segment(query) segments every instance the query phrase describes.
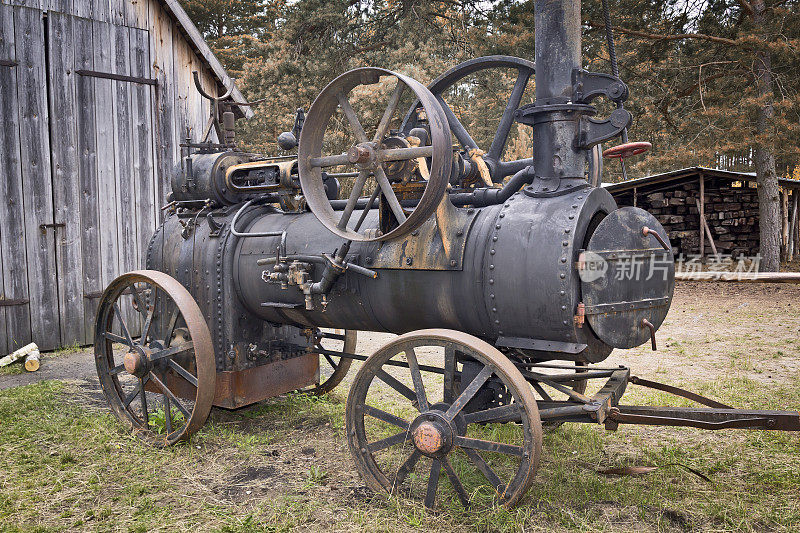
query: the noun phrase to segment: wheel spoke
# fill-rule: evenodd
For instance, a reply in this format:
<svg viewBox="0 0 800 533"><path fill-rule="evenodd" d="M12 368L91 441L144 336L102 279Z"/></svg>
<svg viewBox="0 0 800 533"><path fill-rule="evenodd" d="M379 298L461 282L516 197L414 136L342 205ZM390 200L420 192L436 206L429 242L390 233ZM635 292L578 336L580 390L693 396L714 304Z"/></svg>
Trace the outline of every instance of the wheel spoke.
<svg viewBox="0 0 800 533"><path fill-rule="evenodd" d="M141 295L138 289L136 287L134 282L129 288L135 303L136 304L135 309L140 315L140 318L145 316L147 312L147 308L141 298Z"/></svg>
<svg viewBox="0 0 800 533"><path fill-rule="evenodd" d="M124 342L129 346L133 347L134 343L122 315L117 302L114 302L113 308L119 320L124 336L127 341L128 342Z"/></svg>
<svg viewBox="0 0 800 533"><path fill-rule="evenodd" d="M145 386L145 382L144 379L139 379L139 387L141 392L140 397L143 417L145 428L149 430L149 415L147 405Z"/></svg>
<svg viewBox="0 0 800 533"><path fill-rule="evenodd" d="M193 341L187 341L177 346L171 347L155 352L149 356L149 360L152 362L165 358L169 358L174 356L188 351L193 349Z"/></svg>
<svg viewBox="0 0 800 533"><path fill-rule="evenodd" d="M408 399L416 405L417 398L413 391L405 385L382 369L381 369L376 372L376 376L396 391Z"/></svg>
<svg viewBox="0 0 800 533"><path fill-rule="evenodd" d="M410 423L407 421L397 416L374 407L364 404L364 414L385 422L396 426L404 430L408 430Z"/></svg>
<svg viewBox="0 0 800 533"><path fill-rule="evenodd" d="M467 424L476 423L487 423L491 422L498 423L512 422L513 421L517 422L521 420L521 409L519 404L513 403L507 405L488 409L471 413L465 414L464 418Z"/></svg>
<svg viewBox="0 0 800 533"><path fill-rule="evenodd" d="M128 346L133 347L133 343L129 343L128 339L111 332L103 332L103 336L107 339L113 342L124 344Z"/></svg>
<svg viewBox="0 0 800 533"><path fill-rule="evenodd" d="M146 344L149 333L151 327L155 309L155 305L149 307L145 320L144 326L143 327L140 341L143 345Z"/></svg>
<svg viewBox="0 0 800 533"><path fill-rule="evenodd" d="M133 400L138 396L141 391L141 390L137 385L137 387L133 392L126 396L126 397L123 401L123 407L127 409Z"/></svg>
<svg viewBox="0 0 800 533"><path fill-rule="evenodd" d="M396 434L372 443L367 446L368 452L373 453L388 448L395 445L404 443L411 438L410 433L407 429Z"/></svg>
<svg viewBox="0 0 800 533"><path fill-rule="evenodd" d="M434 459L431 466L431 470L424 502L425 507L429 509L433 509L435 502L441 468L441 461Z"/></svg>
<svg viewBox="0 0 800 533"><path fill-rule="evenodd" d="M464 508L468 509L470 505L469 498L465 489L448 459L445 457L443 460L443 465L448 478L450 482L457 494Z"/></svg>
<svg viewBox="0 0 800 533"><path fill-rule="evenodd" d="M429 406L416 354L413 348L406 349L406 357L409 364L410 371L420 412L428 411Z"/></svg>
<svg viewBox="0 0 800 533"><path fill-rule="evenodd" d="M349 165L351 164L347 153L337 155L316 157L309 159L309 165L312 167L318 167L322 168L334 166Z"/></svg>
<svg viewBox="0 0 800 533"><path fill-rule="evenodd" d="M324 354L324 357L330 365L334 370L335 371L338 367L338 366L333 360L331 356L327 354Z"/></svg>
<svg viewBox="0 0 800 533"><path fill-rule="evenodd" d="M443 401L446 403L452 403L456 397L455 386L455 378L456 364L455 349L450 346L445 346L444 365L444 380Z"/></svg>
<svg viewBox="0 0 800 533"><path fill-rule="evenodd" d="M171 402L169 397L165 394L163 394L163 399L165 415L165 433L168 435L172 433L172 428L173 420L172 422Z"/></svg>
<svg viewBox="0 0 800 533"><path fill-rule="evenodd" d="M479 148L477 144L471 137L464 127L455 115L450 107L444 100L440 94L436 97L444 111L451 130L461 144L464 149L468 151Z"/></svg>
<svg viewBox="0 0 800 533"><path fill-rule="evenodd" d="M345 229L349 221L356 206L357 202L360 197L369 174L366 170L361 170L358 175L355 181L346 205L341 217L337 225L338 229Z"/></svg>
<svg viewBox="0 0 800 533"><path fill-rule="evenodd" d="M403 82L398 79L397 84L390 98L389 102L379 123L373 142L379 143L384 135L390 123L400 99L405 86Z"/></svg>
<svg viewBox="0 0 800 533"><path fill-rule="evenodd" d="M492 368L487 364L469 384L446 412L445 417L451 420L460 412L486 382L493 372Z"/></svg>
<svg viewBox="0 0 800 533"><path fill-rule="evenodd" d="M374 171L375 178L379 185L398 223L401 224L407 219L400 204L381 165L377 165Z"/></svg>
<svg viewBox="0 0 800 533"><path fill-rule="evenodd" d="M109 375L113 376L116 375L125 370L124 364L121 364L109 369Z"/></svg>
<svg viewBox="0 0 800 533"><path fill-rule="evenodd" d="M453 443L458 447L493 452L522 457L523 455L523 448L520 446L494 442L459 436L453 436Z"/></svg>
<svg viewBox="0 0 800 533"><path fill-rule="evenodd" d="M358 142L363 143L368 141L368 139L361 124L358 119L346 95L341 92L337 94L337 98L339 105L348 121Z"/></svg>
<svg viewBox="0 0 800 533"><path fill-rule="evenodd" d="M176 307L170 315L170 318L168 322L167 329L165 333L165 347L170 347L172 339L179 315L179 309Z"/></svg>
<svg viewBox="0 0 800 533"><path fill-rule="evenodd" d="M358 232L367 216L374 202L381 190L380 186L376 186L372 194L360 216L353 229L354 231Z"/></svg>
<svg viewBox="0 0 800 533"><path fill-rule="evenodd" d="M198 387L198 382L197 378L190 373L175 361L169 358L168 363L169 367L173 369L177 373L196 388Z"/></svg>
<svg viewBox="0 0 800 533"><path fill-rule="evenodd" d="M496 161L500 158L505 147L509 133L514 122L514 113L518 108L532 72L527 69L520 69L509 99L505 108L499 125L491 144L488 155L492 159Z"/></svg>
<svg viewBox="0 0 800 533"><path fill-rule="evenodd" d="M497 474L496 474L477 451L469 448L461 448L468 458L473 464L484 476L498 493L502 494L504 490L504 485Z"/></svg>
<svg viewBox="0 0 800 533"><path fill-rule="evenodd" d="M393 483L393 488L396 489L404 482L406 478L413 470L422 455L420 451L415 448L413 452L401 466L396 473Z"/></svg>
<svg viewBox="0 0 800 533"><path fill-rule="evenodd" d="M190 413L182 404L178 399L166 385L158 378L154 374L150 373L149 376L158 387L169 397L171 401L175 403L177 408L183 413L187 420L191 417Z"/></svg>

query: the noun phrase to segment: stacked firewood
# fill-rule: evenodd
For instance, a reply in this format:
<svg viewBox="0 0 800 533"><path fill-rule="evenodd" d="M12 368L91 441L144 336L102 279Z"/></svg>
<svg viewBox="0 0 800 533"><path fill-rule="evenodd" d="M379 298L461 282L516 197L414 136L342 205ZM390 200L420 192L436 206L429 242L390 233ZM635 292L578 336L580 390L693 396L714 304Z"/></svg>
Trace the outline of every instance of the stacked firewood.
<svg viewBox="0 0 800 533"><path fill-rule="evenodd" d="M734 255L754 256L758 252L759 238L758 213L758 201L756 189L746 186L734 187L727 183L722 183L718 185L707 182L705 186L705 217L718 253ZM697 206L700 200L700 192L699 183L684 183L678 188L639 195L638 206L651 212L663 225L675 250L677 255L682 253L686 258L699 254L700 238L700 214ZM711 241L705 237L705 254L713 254Z"/></svg>

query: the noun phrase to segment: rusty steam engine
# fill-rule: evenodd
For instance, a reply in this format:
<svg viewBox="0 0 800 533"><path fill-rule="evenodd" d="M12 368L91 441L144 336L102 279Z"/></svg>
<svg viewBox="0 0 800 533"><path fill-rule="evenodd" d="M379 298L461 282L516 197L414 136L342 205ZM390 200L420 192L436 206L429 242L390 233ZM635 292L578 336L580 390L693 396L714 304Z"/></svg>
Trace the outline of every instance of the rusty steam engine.
<svg viewBox="0 0 800 533"><path fill-rule="evenodd" d="M797 412L739 411L686 391L632 377L628 368L597 366L616 348L631 348L651 341L668 313L674 285L674 258L663 228L653 216L637 208L619 208L602 186L601 143L622 136L624 143L606 151L606 157L630 157L649 146L624 139L633 117L623 106L629 91L618 75L583 71L580 50L580 2L536 2L536 62L496 55L467 61L443 74L427 87L405 75L377 68L358 68L336 78L321 92L306 115L299 109L294 129L278 138L284 151L297 147L297 155L272 157L236 151L225 96L213 98L219 143L185 143L186 155L172 177L172 195L165 220L149 244L146 269L121 276L107 288L97 313L96 358L101 384L114 413L142 438L156 445L173 444L202 426L212 405L233 409L295 390L327 392L343 380L353 360L365 360L352 384L347 403L347 436L355 463L370 488L416 493L432 508L443 469L455 494L467 506L469 494L453 465L458 459L481 473L501 504L514 505L531 485L542 448L542 428L568 422L602 423L611 429L626 423L798 430ZM480 148L445 100L447 91L474 73L493 69L512 71L516 80L490 146ZM654 387L699 401L704 409L622 406L620 400L629 382ZM514 123L533 127L533 158L517 160L503 158ZM401 334L369 357L356 353L356 330ZM387 101L379 120L365 120L352 102L367 90ZM416 488L408 475L423 461L430 462L430 475ZM596 99L608 99L615 108L606 118L596 118ZM156 405L164 409L165 427L158 431L149 419ZM636 263L636 276L613 276L623 261ZM523 93L535 77L535 102L522 106ZM507 426L506 432L487 431L497 425Z"/></svg>

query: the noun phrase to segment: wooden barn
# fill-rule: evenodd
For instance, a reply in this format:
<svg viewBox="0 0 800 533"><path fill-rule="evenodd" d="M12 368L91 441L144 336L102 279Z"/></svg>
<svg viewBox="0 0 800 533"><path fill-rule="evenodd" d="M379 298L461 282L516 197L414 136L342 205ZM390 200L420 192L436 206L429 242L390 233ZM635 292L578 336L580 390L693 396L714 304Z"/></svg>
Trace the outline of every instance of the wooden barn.
<svg viewBox="0 0 800 533"><path fill-rule="evenodd" d="M92 342L94 313L99 296L106 285L120 273L144 266L146 246L157 224L168 189L168 174L180 157L180 145L188 136L197 142L203 134L212 107L195 89L191 72L198 71L204 91L217 96L233 83L176 0L0 0L0 235L0 353L6 353L33 340L44 350ZM248 107L235 108L239 117L251 114ZM241 94L235 89L232 98L242 102Z"/></svg>
<svg viewBox="0 0 800 533"><path fill-rule="evenodd" d="M618 183L604 184L619 205L640 207L652 213L663 224L677 255L683 254L684 258L724 255L755 257L759 251L759 204L754 173L729 171L702 167L691 167ZM783 258L791 260L798 249L798 201L800 197L800 181L779 178L783 221L781 238Z"/></svg>

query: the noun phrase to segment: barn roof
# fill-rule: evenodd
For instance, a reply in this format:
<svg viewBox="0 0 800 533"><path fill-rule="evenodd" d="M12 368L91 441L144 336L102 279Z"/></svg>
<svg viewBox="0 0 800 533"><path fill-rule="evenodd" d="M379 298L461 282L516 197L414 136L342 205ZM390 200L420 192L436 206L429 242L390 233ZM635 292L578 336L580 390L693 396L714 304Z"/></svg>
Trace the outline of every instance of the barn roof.
<svg viewBox="0 0 800 533"><path fill-rule="evenodd" d="M740 172L695 166L671 171L617 183L604 183L603 187L613 194L630 190L636 188L662 184L675 184L686 181L695 180L702 174L706 177L725 179L731 181L753 181L757 178L755 172ZM783 178L778 178L779 186L791 189L800 189L800 181Z"/></svg>
<svg viewBox="0 0 800 533"><path fill-rule="evenodd" d="M201 59L212 72L217 81L225 88L234 87L231 97L235 102L242 102L246 101L234 81L228 74L208 45L200 32L183 9L178 0L158 0L167 12L173 17L181 31L191 46ZM253 115L253 110L248 106L237 106L243 116L250 119Z"/></svg>

